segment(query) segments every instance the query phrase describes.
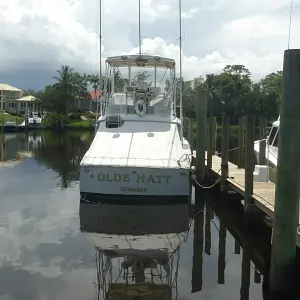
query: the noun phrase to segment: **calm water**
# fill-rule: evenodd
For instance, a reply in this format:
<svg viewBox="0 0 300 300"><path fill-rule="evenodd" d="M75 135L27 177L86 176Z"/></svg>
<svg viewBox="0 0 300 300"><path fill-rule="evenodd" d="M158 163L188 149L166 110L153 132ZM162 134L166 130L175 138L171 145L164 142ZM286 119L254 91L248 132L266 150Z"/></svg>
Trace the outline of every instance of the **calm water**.
<svg viewBox="0 0 300 300"><path fill-rule="evenodd" d="M46 132L26 135L22 133L0 135L0 190L2 195L0 205L0 300L29 299L103 299L103 295L110 296L106 299L135 299L124 295L125 291L132 296L144 296L136 299L223 299L248 299L248 290L250 299L263 299L262 290L263 278L260 274L263 268L267 251L262 245L243 252L239 245L244 238L242 234L241 205L239 201L233 201L230 207L224 207L223 199L210 199L206 204L203 197L197 197L197 208L190 213L187 206L133 207L104 206L93 204L79 203L78 166L93 137L89 132L71 132L67 134L54 134ZM155 290L152 284L147 285L142 282L156 282ZM189 215L195 216L195 226Z"/></svg>

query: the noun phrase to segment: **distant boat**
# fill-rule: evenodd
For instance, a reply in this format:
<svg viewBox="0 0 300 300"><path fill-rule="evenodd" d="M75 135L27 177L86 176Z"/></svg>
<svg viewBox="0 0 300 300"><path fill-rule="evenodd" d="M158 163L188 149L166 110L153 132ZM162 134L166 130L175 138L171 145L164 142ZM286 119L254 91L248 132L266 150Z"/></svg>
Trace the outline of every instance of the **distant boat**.
<svg viewBox="0 0 300 300"><path fill-rule="evenodd" d="M28 118L28 127L32 128L41 126L42 124L42 118L40 113L38 112L30 112L32 113L28 113L25 117L25 119ZM23 124L18 125L18 127L25 127L25 125L26 125L25 120L21 123Z"/></svg>
<svg viewBox="0 0 300 300"><path fill-rule="evenodd" d="M8 132L15 131L17 126L15 121L6 121L4 124L4 132Z"/></svg>

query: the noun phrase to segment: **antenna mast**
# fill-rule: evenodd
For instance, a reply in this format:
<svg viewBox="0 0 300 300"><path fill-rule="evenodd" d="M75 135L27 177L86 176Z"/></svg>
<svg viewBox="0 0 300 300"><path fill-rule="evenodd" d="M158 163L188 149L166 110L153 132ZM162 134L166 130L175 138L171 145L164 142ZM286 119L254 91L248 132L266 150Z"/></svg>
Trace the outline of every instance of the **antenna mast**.
<svg viewBox="0 0 300 300"><path fill-rule="evenodd" d="M138 0L139 8L138 6L139 14L139 54L141 57L141 2L142 1Z"/></svg>
<svg viewBox="0 0 300 300"><path fill-rule="evenodd" d="M180 56L179 60L180 65L179 66L180 70L179 87L180 108L181 129L180 131L181 139L183 139L183 117L182 98L182 32L181 15L181 11L182 9L181 4L181 0L179 0L179 31L180 35L179 39L180 43Z"/></svg>
<svg viewBox="0 0 300 300"><path fill-rule="evenodd" d="M99 74L101 79L102 75L102 52L101 54L102 50L102 0L99 0L99 10L100 14L99 29L99 38L100 54L100 63L99 68L100 66L100 70Z"/></svg>

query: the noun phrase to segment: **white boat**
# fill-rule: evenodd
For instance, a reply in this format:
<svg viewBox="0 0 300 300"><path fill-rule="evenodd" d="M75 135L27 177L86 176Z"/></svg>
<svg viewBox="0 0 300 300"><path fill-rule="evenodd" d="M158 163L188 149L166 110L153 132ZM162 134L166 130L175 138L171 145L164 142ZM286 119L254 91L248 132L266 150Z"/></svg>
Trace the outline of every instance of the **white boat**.
<svg viewBox="0 0 300 300"><path fill-rule="evenodd" d="M31 127L39 127L42 123L42 118L40 113L38 112L29 112L25 115L25 119L27 118L28 118L28 126ZM25 120L17 127L25 127L26 125L26 124Z"/></svg>
<svg viewBox="0 0 300 300"><path fill-rule="evenodd" d="M29 114L28 123L30 125L41 125L42 121L42 120L41 116L39 112L32 112Z"/></svg>
<svg viewBox="0 0 300 300"><path fill-rule="evenodd" d="M280 127L280 118L279 116L277 121L273 122L270 132L266 140L266 148L265 155L266 161L269 166L274 169L276 169L277 165L278 153L279 131ZM257 162L259 164L260 145L260 141L258 139L254 144L254 150Z"/></svg>
<svg viewBox="0 0 300 300"><path fill-rule="evenodd" d="M8 132L17 130L16 129L16 122L14 121L6 121L4 124L4 129L3 127L4 131Z"/></svg>
<svg viewBox="0 0 300 300"><path fill-rule="evenodd" d="M177 84L174 59L142 54L140 41L138 55L123 55L106 58L106 79L101 110L102 114L96 122L94 140L82 160L80 166L80 187L81 199L89 200L114 199L122 202L126 197L132 199L136 195L136 201L145 203L146 198L153 202L153 197L161 197L170 201L188 201L191 189L190 182L190 172L192 151L188 141L183 137L182 118L182 80L179 80L180 104L180 119L175 114ZM153 73L141 80L136 80L139 73L145 71ZM116 88L116 77L124 82L124 89ZM127 68L128 76L125 80L120 69ZM165 75L170 78L165 81L166 87L160 87ZM182 78L181 59L180 54L180 78ZM157 80L157 76L164 74L160 82ZM136 75L132 80L132 70Z"/></svg>

